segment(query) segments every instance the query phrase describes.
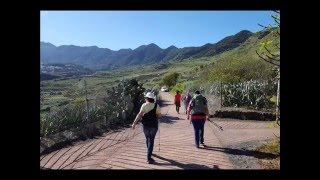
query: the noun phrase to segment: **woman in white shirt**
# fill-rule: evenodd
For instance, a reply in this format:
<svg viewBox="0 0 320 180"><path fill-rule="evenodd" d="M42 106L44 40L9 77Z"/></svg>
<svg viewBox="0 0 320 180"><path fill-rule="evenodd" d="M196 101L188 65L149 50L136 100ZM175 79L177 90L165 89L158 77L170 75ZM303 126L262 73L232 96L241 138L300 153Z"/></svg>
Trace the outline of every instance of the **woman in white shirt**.
<svg viewBox="0 0 320 180"><path fill-rule="evenodd" d="M143 131L145 135L146 139L147 151L147 162L150 164L155 162L153 158L151 158L151 157L153 150L154 145L154 141L158 128L158 117L159 117L161 113L159 105L155 103L155 99L156 99L154 94L150 92L148 92L145 96L145 98L146 102L142 105L140 111L137 115L132 125L133 130L138 121L142 118L141 123L142 121L143 127Z"/></svg>

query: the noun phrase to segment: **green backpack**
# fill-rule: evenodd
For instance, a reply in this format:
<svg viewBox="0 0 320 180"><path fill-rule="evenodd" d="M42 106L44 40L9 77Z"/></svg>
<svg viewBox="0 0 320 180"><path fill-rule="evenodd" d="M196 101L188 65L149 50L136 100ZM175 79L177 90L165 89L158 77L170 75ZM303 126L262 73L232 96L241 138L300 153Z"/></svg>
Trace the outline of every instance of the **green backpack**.
<svg viewBox="0 0 320 180"><path fill-rule="evenodd" d="M201 115L205 114L204 101L205 101L204 97L200 94L197 94L192 98L190 106L191 110L191 114L194 115Z"/></svg>

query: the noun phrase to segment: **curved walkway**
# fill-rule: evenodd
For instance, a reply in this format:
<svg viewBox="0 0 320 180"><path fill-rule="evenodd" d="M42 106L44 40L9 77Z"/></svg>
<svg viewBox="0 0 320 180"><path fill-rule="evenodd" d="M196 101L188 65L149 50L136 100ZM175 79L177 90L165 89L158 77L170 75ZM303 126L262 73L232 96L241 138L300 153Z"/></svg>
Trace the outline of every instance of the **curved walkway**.
<svg viewBox="0 0 320 180"><path fill-rule="evenodd" d="M52 169L238 169L230 160L230 154L237 153L241 155L241 150L227 148L228 146L250 141L265 140L274 138L273 134L280 135L280 130L269 126L270 123L253 121L225 120L215 120L216 123L223 127L223 132L211 123L207 121L205 125L205 145L198 149L194 147L193 140L193 128L183 112L182 114L176 114L173 102L173 98L169 93L161 92L163 102L161 110L163 115L160 119L159 130L156 136L153 157L157 161L153 164L146 164L146 150L145 139L140 123L135 129L127 128L117 131L108 133L98 138L80 142L73 146L61 149L40 157L40 167ZM181 113L185 107L181 107Z"/></svg>

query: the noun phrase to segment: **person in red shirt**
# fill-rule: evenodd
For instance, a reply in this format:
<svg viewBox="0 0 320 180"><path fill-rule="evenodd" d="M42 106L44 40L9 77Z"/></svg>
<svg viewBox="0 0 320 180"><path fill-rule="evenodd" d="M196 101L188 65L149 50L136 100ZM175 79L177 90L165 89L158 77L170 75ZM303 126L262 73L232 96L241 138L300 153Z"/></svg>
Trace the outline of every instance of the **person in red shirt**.
<svg viewBox="0 0 320 180"><path fill-rule="evenodd" d="M176 91L176 94L174 99L174 103L176 106L176 110L179 115L180 102L181 100L181 95L179 91Z"/></svg>

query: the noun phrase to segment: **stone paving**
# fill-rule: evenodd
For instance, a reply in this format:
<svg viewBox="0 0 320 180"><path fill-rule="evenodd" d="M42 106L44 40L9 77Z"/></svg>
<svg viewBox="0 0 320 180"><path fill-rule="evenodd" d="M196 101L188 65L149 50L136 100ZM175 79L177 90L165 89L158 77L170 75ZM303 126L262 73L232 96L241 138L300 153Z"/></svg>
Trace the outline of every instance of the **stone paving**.
<svg viewBox="0 0 320 180"><path fill-rule="evenodd" d="M153 164L146 163L146 149L145 138L140 124L134 129L126 128L113 132L107 133L98 138L76 143L74 146L64 148L42 156L40 158L40 167L47 169L238 169L230 159L230 153L234 153L228 147L232 146L234 147L241 143L255 141L266 141L274 138L275 135L280 136L280 129L270 126L271 122L254 121L227 119L212 119L217 124L223 127L223 132L208 120L205 125L205 146L200 146L200 149L195 148L193 138L193 128L183 111L184 107L180 107L181 114L177 114L173 102L173 98L168 92L161 92L163 103L161 108L162 116L160 119L159 130L156 135L153 154L153 157L156 162Z"/></svg>

